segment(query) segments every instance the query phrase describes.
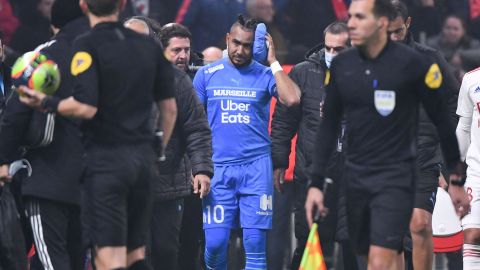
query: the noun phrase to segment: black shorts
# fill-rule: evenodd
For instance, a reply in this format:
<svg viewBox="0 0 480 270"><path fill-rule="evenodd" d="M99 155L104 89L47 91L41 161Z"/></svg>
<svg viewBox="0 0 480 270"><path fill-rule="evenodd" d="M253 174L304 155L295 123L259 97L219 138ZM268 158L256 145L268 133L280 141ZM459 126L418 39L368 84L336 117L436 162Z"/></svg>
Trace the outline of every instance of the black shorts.
<svg viewBox="0 0 480 270"><path fill-rule="evenodd" d="M416 175L416 164L413 162L406 162L397 164L377 166L360 166L347 162L345 172L347 211L347 218L350 240L356 252L361 255L367 255L369 250L370 245L374 245L399 251L403 249L403 238L408 229L409 224L413 207L414 193L414 186Z"/></svg>
<svg viewBox="0 0 480 270"><path fill-rule="evenodd" d="M435 207L437 189L438 185L438 179L440 175L441 168L442 168L441 164L433 164L429 166L420 169L418 181L416 188L414 208L422 209L429 212L429 213L433 213L434 205Z"/></svg>
<svg viewBox="0 0 480 270"><path fill-rule="evenodd" d="M83 214L84 229L87 239L87 244L100 247L111 246L127 246L129 251L145 245L147 241L151 211L151 190L149 186L153 171L153 151L150 144L143 145L106 147L96 145L87 148L87 172L85 178L83 204L85 210Z"/></svg>

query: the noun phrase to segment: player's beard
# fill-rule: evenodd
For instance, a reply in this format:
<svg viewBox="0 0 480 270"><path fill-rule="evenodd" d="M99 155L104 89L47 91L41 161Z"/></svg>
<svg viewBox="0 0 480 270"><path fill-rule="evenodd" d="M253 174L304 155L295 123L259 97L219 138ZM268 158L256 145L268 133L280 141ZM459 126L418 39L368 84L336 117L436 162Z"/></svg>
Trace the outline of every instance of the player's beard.
<svg viewBox="0 0 480 270"><path fill-rule="evenodd" d="M188 64L186 60L178 60L175 62L175 66L176 66L181 69L184 70L186 70L188 68Z"/></svg>
<svg viewBox="0 0 480 270"><path fill-rule="evenodd" d="M229 54L228 56L230 60L230 61L234 66L239 67L243 67L249 65L252 59L251 55L250 57L246 56L248 57L237 55L233 55ZM238 60L243 60L243 62L241 63L237 63Z"/></svg>

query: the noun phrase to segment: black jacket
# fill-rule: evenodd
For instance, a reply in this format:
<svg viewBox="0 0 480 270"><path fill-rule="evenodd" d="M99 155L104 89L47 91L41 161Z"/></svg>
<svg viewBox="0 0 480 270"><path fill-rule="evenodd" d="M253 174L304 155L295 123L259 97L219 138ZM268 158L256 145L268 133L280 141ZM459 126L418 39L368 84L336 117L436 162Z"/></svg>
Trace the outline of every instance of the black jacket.
<svg viewBox="0 0 480 270"><path fill-rule="evenodd" d="M3 63L0 62L0 73L1 77L3 80L3 95L0 91L0 118L2 117L6 104L7 100L9 97L11 93L11 68L10 68Z"/></svg>
<svg viewBox="0 0 480 270"><path fill-rule="evenodd" d="M282 104L277 102L272 119L271 137L272 141L272 157L274 168L288 168L291 140L298 132L296 147L296 156L294 172L295 198L295 209L303 209L307 193L310 168L312 162L316 131L321 122L320 111L320 104L324 97L324 85L327 68L325 63L323 45L318 45L306 53L306 60L296 65L290 73L290 77L298 85L302 92L301 101L299 105L289 108ZM329 195L325 199L325 203L332 210L324 221L319 223L319 231L322 239L334 239L337 216L337 196L338 184L330 187ZM328 175L339 183L344 162L341 160L342 150L337 147L327 169ZM296 219L295 234L298 240L306 243L309 230L305 219Z"/></svg>
<svg viewBox="0 0 480 270"><path fill-rule="evenodd" d="M419 118L418 141L418 157L417 161L421 169L431 167L431 166L442 162L443 160L439 142L439 138L436 127L431 121L425 110L420 105ZM422 54L427 55L431 61L438 63L442 73L446 97L447 104L452 117L451 120L456 123L457 121L456 110L457 104L458 90L460 87L459 83L451 71L448 64L442 55L437 50L419 43L415 42L411 34L408 34L407 39L407 44Z"/></svg>
<svg viewBox="0 0 480 270"><path fill-rule="evenodd" d="M190 55L191 58L190 59L189 65L186 71L192 81L196 74L196 73L200 67L201 68L204 64L204 57L202 53L192 51Z"/></svg>
<svg viewBox="0 0 480 270"><path fill-rule="evenodd" d="M291 146L291 139L298 133L296 148L296 156L294 174L295 181L301 181L306 183L308 177L308 173L307 169L310 165L312 161L312 155L315 143L316 131L320 123L320 106L324 93L324 85L325 75L327 68L324 59L323 45L318 45L306 53L306 60L294 66L289 75L302 91L301 100L300 104L290 108L280 103L276 105L272 119L271 139L272 141L272 158L274 168L287 168L289 164L289 157Z"/></svg>
<svg viewBox="0 0 480 270"><path fill-rule="evenodd" d="M173 133L166 149L166 160L162 162L158 162L158 168L159 176L152 185L154 192L154 198L158 200L169 200L187 196L191 194L192 186L192 176L201 173L213 177L213 170L211 136L211 131L202 105L199 100L193 87L192 82L187 74L179 69L175 68L175 76L176 98L178 114Z"/></svg>
<svg viewBox="0 0 480 270"><path fill-rule="evenodd" d="M324 110L324 117L318 129L313 161L312 186L322 188L326 168L337 137L337 132L344 114L347 127L347 139L346 163L352 166L386 166L403 162L413 162L417 155L416 147L418 124L418 107L421 102L439 131L440 142L445 155L445 162L448 169L454 168L460 159L454 124L444 98L444 85L439 74L439 69L428 57L424 56L405 45L396 42L388 41L380 54L374 59L367 58L356 48L346 50L333 59ZM394 89L392 90L373 90L371 89ZM359 182L364 178L358 178Z"/></svg>
<svg viewBox="0 0 480 270"><path fill-rule="evenodd" d="M32 149L27 152L26 157L31 163L33 171L31 176L23 181L22 192L23 196L31 196L73 204L80 204L80 182L83 172L83 149L78 122L56 115L53 141L48 146ZM0 128L0 164L6 164L11 162L16 158L15 154L23 144L24 137L32 115L34 111L20 102L17 94L14 93L7 106ZM61 84L55 95L62 98L72 95L73 78L70 74L71 45L75 37L89 29L88 22L85 17L71 22L63 27L53 40L46 44L41 51L58 64L61 75Z"/></svg>

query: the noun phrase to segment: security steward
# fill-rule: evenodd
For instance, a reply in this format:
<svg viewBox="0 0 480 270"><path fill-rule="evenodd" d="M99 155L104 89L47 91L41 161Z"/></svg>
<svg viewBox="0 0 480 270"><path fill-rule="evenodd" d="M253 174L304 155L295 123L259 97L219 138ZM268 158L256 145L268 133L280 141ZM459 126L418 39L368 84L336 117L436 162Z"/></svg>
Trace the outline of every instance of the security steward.
<svg viewBox="0 0 480 270"><path fill-rule="evenodd" d="M202 201L197 194L190 192L191 195L183 198L182 202L183 206L179 240L180 246L178 253L179 261L179 270L189 270L198 268L200 260L201 249L204 245L204 238L202 208ZM192 39L192 35L186 26L176 23L170 23L163 26L158 33L158 36L164 49L164 53L167 59L178 68L184 71L193 80L197 71L203 64L203 55L191 50ZM194 174L194 181L203 180L203 182L210 182L211 177L207 174ZM191 258L191 260L184 260L180 258ZM183 187L180 191L185 196ZM195 191L191 187L190 191ZM152 224L152 228L157 226ZM167 244L162 247L170 246Z"/></svg>
<svg viewBox="0 0 480 270"><path fill-rule="evenodd" d="M438 65L405 45L389 41L387 31L389 21L394 15L393 7L390 0L354 0L348 9L350 17L348 24L350 37L354 48L341 53L333 60L324 108L324 119L318 130L316 150L313 164L312 185L308 192L306 206L307 218L311 224L314 207L321 213L325 214L321 188L325 179L324 172L329 156L332 152L343 114L346 120L348 152L347 150L344 175L346 184L347 215L350 239L356 252L361 255L368 255L368 269L399 269L398 252L403 248L403 237L408 227L413 207L414 185L416 178L416 137L418 125L418 106L421 101L430 117L437 128L447 167L452 174L450 179L457 179L463 174L455 132L455 126L449 116L449 112L443 99L442 76ZM459 196L455 203L460 215L468 208L466 193L459 190Z"/></svg>
<svg viewBox="0 0 480 270"><path fill-rule="evenodd" d="M344 22L334 22L326 27L322 34L326 44L319 44L306 53L305 60L295 66L289 74L293 81L298 84L302 92L301 103L297 106L290 108L280 103L276 104L272 119L272 129L271 133L272 147L272 160L274 168L274 183L277 190L281 189L285 170L288 166L292 138L298 133L295 156L295 166L293 178L294 191L295 235L297 239L297 247L294 252L291 265L291 269L298 269L307 242L309 230L305 215L304 207L308 185L309 168L312 160L317 128L321 121L320 105L325 94L324 87L325 76L333 58L341 51L349 47L348 28ZM326 258L327 268L331 262L327 259L333 254L337 207L336 201L338 196L337 187L341 182L337 181L335 186L329 187L329 197L333 199L329 206L329 215L319 225L319 234L323 253ZM327 176L336 180L341 178L339 173L342 169L342 146L340 142L331 161Z"/></svg>
<svg viewBox="0 0 480 270"><path fill-rule="evenodd" d="M0 178L4 176L8 177L8 164L18 158L17 153L22 146L28 148L25 158L29 160L32 166L32 175L22 181L21 192L25 209L32 232L38 258L45 269L83 269L83 253L81 231L80 211L81 197L81 180L85 168L83 156L84 152L81 138L79 121L67 118L60 115L46 114L37 111L21 103L17 93L13 93L9 100L0 129L0 164L2 164L2 172ZM52 25L57 32L53 39L36 49L58 64L62 77L61 84L55 94L55 98L64 98L72 95L73 76L69 73L73 39L89 30L88 21L75 1L67 0L56 0L52 7ZM37 132L49 130L54 134L50 142L48 134ZM43 140L41 145L36 143Z"/></svg>
<svg viewBox="0 0 480 270"><path fill-rule="evenodd" d="M73 47L74 54L71 64L71 73L76 78L73 96L64 99L50 97L22 86L17 90L25 96L20 98L25 104L46 111L54 111L65 116L88 119L84 125L84 134L87 157L87 170L84 182L84 218L86 238L94 248L96 269L152 269L145 260L145 246L147 239L151 207L150 182L154 155L152 146L153 132L150 119L152 102L158 101L164 138L164 146L169 142L176 116L176 106L174 95L172 67L164 57L159 45L151 39L123 27L118 21L118 17L125 4L126 0L80 0L80 6L89 19L92 30L75 41Z"/></svg>

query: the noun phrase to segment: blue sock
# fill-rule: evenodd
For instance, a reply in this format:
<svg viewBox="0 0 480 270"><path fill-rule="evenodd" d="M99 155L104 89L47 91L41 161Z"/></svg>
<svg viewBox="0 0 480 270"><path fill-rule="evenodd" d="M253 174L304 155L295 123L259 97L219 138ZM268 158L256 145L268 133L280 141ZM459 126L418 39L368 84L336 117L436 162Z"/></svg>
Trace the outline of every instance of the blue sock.
<svg viewBox="0 0 480 270"><path fill-rule="evenodd" d="M210 228L204 230L206 243L205 248L205 262L207 270L227 270L227 257L228 243L230 232L230 228Z"/></svg>
<svg viewBox="0 0 480 270"><path fill-rule="evenodd" d="M267 231L263 229L251 229L243 228L243 242L245 250L246 257L246 261L245 270L254 270L267 269L266 252L266 239Z"/></svg>

